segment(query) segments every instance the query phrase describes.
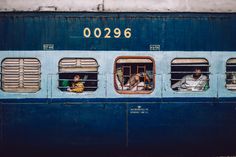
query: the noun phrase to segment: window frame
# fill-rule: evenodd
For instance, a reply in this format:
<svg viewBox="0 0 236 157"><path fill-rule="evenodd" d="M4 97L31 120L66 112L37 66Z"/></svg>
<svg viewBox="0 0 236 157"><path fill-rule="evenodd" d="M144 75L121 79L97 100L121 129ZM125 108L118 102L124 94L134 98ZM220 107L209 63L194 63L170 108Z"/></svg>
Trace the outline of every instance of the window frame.
<svg viewBox="0 0 236 157"><path fill-rule="evenodd" d="M120 56L116 57L116 58L114 62L113 71L113 85L115 86L113 86L116 92L120 94L151 94L155 89L156 82L155 78L156 72L155 60L150 56ZM117 68L117 61L120 59L149 59L151 60L153 65L152 64L153 78L153 86L152 90L148 91L131 91L117 90L116 85L116 80L115 76Z"/></svg>
<svg viewBox="0 0 236 157"><path fill-rule="evenodd" d="M169 87L173 92L178 93L204 93L208 91L208 89L209 91L211 87L210 86L210 73L211 75L210 69L210 65L211 67L209 60L207 58L199 57L194 58L192 57L186 57L188 58L180 57L175 57L177 58L173 58L170 63L170 85ZM209 64L205 67L208 67L208 72L205 73L205 76L207 76L207 82L209 86L207 90L197 91L182 91L174 90L172 87L173 84L172 83L173 78L172 77L172 72L173 74L172 69L173 61L178 59L183 59L183 60L187 59L185 60L190 59L200 59L198 60L202 59L208 62L206 63ZM195 67L193 66L188 66L191 67ZM202 67L200 66L195 66L198 67ZM187 64L189 63L184 63ZM186 72L186 74L185 77L187 74ZM189 64L191 64L190 62Z"/></svg>
<svg viewBox="0 0 236 157"><path fill-rule="evenodd" d="M227 83L228 80L233 80L231 79L226 79L228 78L227 75L229 72L227 70L228 65L227 67L227 65L230 60L236 60L236 58L234 57L230 58L228 58L225 63L225 85L224 85L226 90L232 92L236 92L236 88L235 89L231 89L227 88L227 85L230 85L228 84ZM235 65L234 65L236 69L236 67L236 63L234 63ZM235 86L236 87L236 83ZM235 71L236 73L236 70Z"/></svg>
<svg viewBox="0 0 236 157"><path fill-rule="evenodd" d="M58 73L57 84L57 88L60 92L65 93L67 93L74 94L72 93L76 94L89 93L93 93L97 91L99 87L98 85L100 84L98 83L99 81L98 77L99 73L99 69L100 65L99 65L97 60L94 58L90 57L84 58L86 57L64 57L60 59L59 60L57 65L58 69ZM63 73L64 72L60 72L60 62L64 59L76 59L74 60L81 59L91 59L95 61L97 65L97 73L96 71L97 78L97 82L96 80L97 84L97 88L95 90L91 91L84 91L80 93L78 92L74 92L64 91L59 88L60 86L60 81L59 74ZM65 72L68 73L75 73L73 72ZM77 68L76 66L75 68ZM71 79L73 79L72 77Z"/></svg>
<svg viewBox="0 0 236 157"><path fill-rule="evenodd" d="M7 93L36 93L40 91L41 89L42 83L41 85L42 79L42 72L41 70L42 66L41 62L38 58L34 57L17 57L19 58L15 57L5 57L7 58L3 58L1 62L1 72L0 83L1 83L0 87L2 92ZM19 88L15 88L18 90L14 91L7 91L3 89L3 84L2 86L3 80L3 64L5 60L7 60L8 59L17 59L21 60L24 59L22 60L27 59L33 59L37 60L37 61L39 65L34 67L38 67L37 71L38 70L39 70L38 77L39 75L38 85L39 83L38 89L34 91L27 91L27 87L25 90L26 91L20 91ZM24 90L23 88L22 90ZM24 66L23 67L24 69Z"/></svg>

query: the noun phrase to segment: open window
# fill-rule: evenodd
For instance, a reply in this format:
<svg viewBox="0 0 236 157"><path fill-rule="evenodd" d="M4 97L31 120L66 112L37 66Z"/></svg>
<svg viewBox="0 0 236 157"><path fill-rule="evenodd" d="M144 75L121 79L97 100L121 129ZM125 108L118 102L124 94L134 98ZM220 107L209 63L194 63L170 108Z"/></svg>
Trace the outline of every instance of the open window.
<svg viewBox="0 0 236 157"><path fill-rule="evenodd" d="M3 60L1 67L2 76L1 79L1 87L3 91L8 92L20 92L25 93L36 92L40 89L41 75L41 71L40 73L41 66L39 60L35 58L7 58Z"/></svg>
<svg viewBox="0 0 236 157"><path fill-rule="evenodd" d="M174 91L183 92L198 92L205 91L209 89L209 61L204 58L177 58L171 61L171 87Z"/></svg>
<svg viewBox="0 0 236 157"><path fill-rule="evenodd" d="M233 58L229 59L226 63L226 88L229 90L236 91L236 58Z"/></svg>
<svg viewBox="0 0 236 157"><path fill-rule="evenodd" d="M154 88L154 80L155 75L154 62L152 58L148 57L134 57L128 56L130 57L118 57L115 62L114 73L114 83L116 91L121 94L147 94L152 92Z"/></svg>
<svg viewBox="0 0 236 157"><path fill-rule="evenodd" d="M92 58L64 58L60 60L59 65L59 84L58 88L62 91L68 92L72 92L81 93L85 91L95 91L98 87L98 64L96 60Z"/></svg>

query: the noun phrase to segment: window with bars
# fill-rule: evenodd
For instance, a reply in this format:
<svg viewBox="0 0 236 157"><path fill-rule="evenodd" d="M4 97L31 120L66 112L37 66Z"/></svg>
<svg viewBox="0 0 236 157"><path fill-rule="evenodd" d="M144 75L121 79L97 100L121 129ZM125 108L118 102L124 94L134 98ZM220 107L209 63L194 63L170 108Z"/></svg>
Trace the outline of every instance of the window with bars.
<svg viewBox="0 0 236 157"><path fill-rule="evenodd" d="M209 62L204 58L177 58L171 61L171 87L174 91L191 92L199 92L208 90L209 86Z"/></svg>
<svg viewBox="0 0 236 157"><path fill-rule="evenodd" d="M150 93L153 91L154 87L154 62L152 58L148 57L120 57L115 60L114 76L114 81L115 89L116 89L118 93L125 94Z"/></svg>
<svg viewBox="0 0 236 157"><path fill-rule="evenodd" d="M8 92L37 92L40 88L41 77L41 73L40 68L41 70L41 65L38 59L34 58L7 58L3 60L1 67L1 87L3 91Z"/></svg>
<svg viewBox="0 0 236 157"><path fill-rule="evenodd" d="M59 84L58 88L62 91L73 92L81 93L85 91L95 91L98 87L98 68L99 66L96 60L92 58L64 58L60 60L59 65L59 81L58 79Z"/></svg>
<svg viewBox="0 0 236 157"><path fill-rule="evenodd" d="M233 58L229 59L226 63L226 88L229 90L236 91L236 58Z"/></svg>

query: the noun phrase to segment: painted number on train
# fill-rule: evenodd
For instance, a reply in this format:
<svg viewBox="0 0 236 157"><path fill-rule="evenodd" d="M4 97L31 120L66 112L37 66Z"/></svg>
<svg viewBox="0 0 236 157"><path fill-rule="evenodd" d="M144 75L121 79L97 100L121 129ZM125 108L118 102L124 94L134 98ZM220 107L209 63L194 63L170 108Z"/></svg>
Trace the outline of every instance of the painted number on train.
<svg viewBox="0 0 236 157"><path fill-rule="evenodd" d="M116 28L112 30L109 28L100 29L102 28L96 28L93 30L89 29L91 28L85 27L87 28L84 28L83 32L83 36L86 38L93 38L91 37L100 38L123 38L121 37L127 38L131 38L132 35L131 28L127 28L123 30L119 29L121 28Z"/></svg>

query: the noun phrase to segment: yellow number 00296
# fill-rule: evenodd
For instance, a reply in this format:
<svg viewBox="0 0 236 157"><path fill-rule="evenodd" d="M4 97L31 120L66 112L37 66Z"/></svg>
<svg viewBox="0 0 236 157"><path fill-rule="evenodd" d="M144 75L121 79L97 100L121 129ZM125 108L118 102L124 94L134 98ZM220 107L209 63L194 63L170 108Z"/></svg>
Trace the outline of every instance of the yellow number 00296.
<svg viewBox="0 0 236 157"><path fill-rule="evenodd" d="M127 38L131 38L132 34L131 32L131 28L126 28L122 33L121 29L119 28L115 28L113 31L113 36L111 34L111 29L109 28L104 28L103 32L100 28L95 28L92 32L90 28L86 27L87 28L84 28L83 32L83 36L86 38L91 38L91 36L95 37L96 38L102 38L104 35L104 38L109 38L113 37L116 38L120 38L122 35L123 32L124 37Z"/></svg>

